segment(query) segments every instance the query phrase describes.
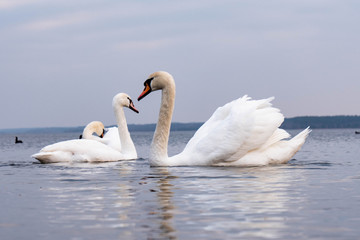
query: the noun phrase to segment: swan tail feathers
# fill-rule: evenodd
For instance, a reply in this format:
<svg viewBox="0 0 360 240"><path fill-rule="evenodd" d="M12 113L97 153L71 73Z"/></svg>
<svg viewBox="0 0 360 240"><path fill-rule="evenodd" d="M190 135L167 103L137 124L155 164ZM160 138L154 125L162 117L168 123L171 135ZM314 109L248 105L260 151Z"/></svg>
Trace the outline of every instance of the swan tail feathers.
<svg viewBox="0 0 360 240"><path fill-rule="evenodd" d="M308 127L305 129L290 140L292 142L296 145L297 145L297 147L296 151L298 151L305 142L306 139L312 130L311 131L310 127Z"/></svg>
<svg viewBox="0 0 360 240"><path fill-rule="evenodd" d="M286 131L282 129L277 129L273 134L263 146L261 146L261 149L265 149L278 142L281 140L285 139L290 137L290 134Z"/></svg>
<svg viewBox="0 0 360 240"><path fill-rule="evenodd" d="M42 163L49 163L56 162L58 161L54 161L54 156L53 152L38 152L40 153L33 154L31 157L36 159Z"/></svg>
<svg viewBox="0 0 360 240"><path fill-rule="evenodd" d="M37 158L35 159L40 158L46 157L52 155L49 153L40 152L32 155L30 156L33 158Z"/></svg>
<svg viewBox="0 0 360 240"><path fill-rule="evenodd" d="M276 98L274 97L268 97L270 98L260 100L256 100L254 101L258 101L260 102L257 107L259 109L271 107L272 105L271 101L272 101Z"/></svg>
<svg viewBox="0 0 360 240"><path fill-rule="evenodd" d="M311 131L310 127L308 127L299 133L294 137L288 141L282 141L278 142L280 143L279 147L280 147L284 146L284 151L283 156L284 158L281 162L281 158L279 156L280 161L275 161L275 163L287 163L301 148L304 144L306 139ZM286 147L285 147L287 144L288 148ZM281 153L281 151L278 152Z"/></svg>

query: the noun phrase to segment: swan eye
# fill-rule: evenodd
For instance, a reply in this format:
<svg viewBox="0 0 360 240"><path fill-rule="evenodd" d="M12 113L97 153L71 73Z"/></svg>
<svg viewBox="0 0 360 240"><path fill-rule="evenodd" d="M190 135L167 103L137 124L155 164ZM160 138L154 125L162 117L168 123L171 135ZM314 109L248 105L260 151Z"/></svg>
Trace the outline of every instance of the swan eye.
<svg viewBox="0 0 360 240"><path fill-rule="evenodd" d="M145 89L144 90L148 87L151 89L151 83L154 78L154 77L147 79L144 83L144 85Z"/></svg>
<svg viewBox="0 0 360 240"><path fill-rule="evenodd" d="M144 86L148 85L150 88L151 85L151 81L155 78L153 77L148 79L144 82Z"/></svg>
<svg viewBox="0 0 360 240"><path fill-rule="evenodd" d="M128 97L127 98L129 101L129 106L132 104L132 100Z"/></svg>

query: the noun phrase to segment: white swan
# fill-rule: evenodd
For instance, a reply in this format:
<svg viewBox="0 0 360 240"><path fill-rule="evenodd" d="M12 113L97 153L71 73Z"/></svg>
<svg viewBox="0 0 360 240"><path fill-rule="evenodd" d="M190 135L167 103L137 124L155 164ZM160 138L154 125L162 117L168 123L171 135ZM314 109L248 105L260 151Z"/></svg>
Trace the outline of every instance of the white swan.
<svg viewBox="0 0 360 240"><path fill-rule="evenodd" d="M99 135L103 134L103 129L99 128L99 123L96 127L92 126L85 131L85 136L93 139L79 139L64 141L49 145L41 149L39 153L32 155L32 157L37 159L42 163L71 162L105 162L123 160L136 159L137 155L136 150L129 133L128 130L123 107L128 107L137 113L139 111L135 108L131 99L127 94L121 93L115 96L113 100L113 105L118 125L118 133L120 137L121 146L122 146L121 152L99 141L100 138L93 136L91 131L95 132ZM86 135L90 133L90 136Z"/></svg>
<svg viewBox="0 0 360 240"><path fill-rule="evenodd" d="M118 127L115 127L105 128L102 122L100 121L91 121L84 129L82 135L80 135L80 139L86 139L95 140L107 145L115 149L116 150L121 151L121 143L118 130ZM95 132L98 135L94 135Z"/></svg>
<svg viewBox="0 0 360 240"><path fill-rule="evenodd" d="M103 137L104 138L100 138L99 141L115 149L116 150L121 151L121 143L118 130L118 127L111 127L105 129L105 133ZM134 146L134 151L136 154L136 150Z"/></svg>
<svg viewBox="0 0 360 240"><path fill-rule="evenodd" d="M82 135L80 135L80 139L89 139L101 141L98 139L102 139L104 137L105 129L105 128L102 122L100 121L93 121L86 125L83 131ZM96 133L97 135L97 136L92 134Z"/></svg>
<svg viewBox="0 0 360 240"><path fill-rule="evenodd" d="M309 133L310 129L306 129L290 140L282 140L291 136L286 131L278 128L285 119L278 109L272 107L270 102L273 98L258 100L251 100L246 96L233 101L217 109L213 114L208 121L204 123L190 140L182 152L172 157L168 157L167 148L175 97L175 83L172 76L166 72L154 72L144 83L145 89L140 95L138 99L139 101L152 91L162 90L162 96L159 117L158 121L151 145L149 160L151 166L186 166L190 165L229 166L258 166L276 163L287 163L301 147Z"/></svg>
<svg viewBox="0 0 360 240"><path fill-rule="evenodd" d="M123 107L127 107L134 111L138 113L138 111L135 107L131 99L126 93L120 93L115 95L112 103L114 112L117 122L118 127L114 127L108 128L105 134L101 135L97 133L98 136L94 136L93 133L101 128L104 129L103 123L96 121L91 125L89 124L84 130L83 134L83 138L95 140L105 144L125 154L128 159L137 159L137 154L135 146L131 138L130 134L128 130L126 119L123 109Z"/></svg>
<svg viewBox="0 0 360 240"><path fill-rule="evenodd" d="M135 108L131 99L126 93L120 93L115 95L112 103L115 116L117 120L118 127L112 127L105 129L103 123L99 121L94 121L90 123L85 127L82 135L84 139L90 139L98 141L111 147L116 150L126 154L126 158L131 159L137 159L137 154L135 146L131 138L130 134L128 130L126 119L124 114L123 107L127 107L136 112L136 113L140 112ZM99 136L93 135L94 132ZM122 141L120 140L120 136L122 136ZM103 131L103 134L100 132Z"/></svg>
<svg viewBox="0 0 360 240"><path fill-rule="evenodd" d="M112 102L114 112L116 119L117 125L117 129L116 127L110 128L103 138L106 143L110 146L119 151L124 155L125 159L137 159L137 153L136 149L129 132L125 115L123 107L127 107L137 113L140 112L136 109L130 96L124 93L120 93L115 95ZM120 146L118 144L120 140Z"/></svg>

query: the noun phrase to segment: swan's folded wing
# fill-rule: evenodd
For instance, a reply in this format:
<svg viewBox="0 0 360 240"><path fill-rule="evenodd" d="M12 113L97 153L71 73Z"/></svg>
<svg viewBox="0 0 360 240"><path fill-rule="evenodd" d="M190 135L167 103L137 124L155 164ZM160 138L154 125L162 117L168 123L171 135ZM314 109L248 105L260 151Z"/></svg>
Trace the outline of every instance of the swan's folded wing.
<svg viewBox="0 0 360 240"><path fill-rule="evenodd" d="M56 143L47 146L42 149L39 154L34 154L33 157L39 160L43 160L49 162L100 162L115 161L124 159L123 154L108 146L95 140L81 139L75 139Z"/></svg>
<svg viewBox="0 0 360 240"><path fill-rule="evenodd" d="M284 119L283 115L280 113L279 109L271 107L270 101L268 107L260 102L264 100L253 101L256 104L261 103L257 107L255 111L253 112L254 118L251 131L248 136L231 157L224 161L236 161L243 157L246 154L252 151L260 149L267 145L268 146L284 138L290 137L286 131L282 130L279 131L278 127L280 126Z"/></svg>
<svg viewBox="0 0 360 240"><path fill-rule="evenodd" d="M104 136L101 142L121 152L121 145L118 128L116 127L110 127L112 128L108 128L108 130Z"/></svg>
<svg viewBox="0 0 360 240"><path fill-rule="evenodd" d="M190 140L184 149L183 153L190 155L198 161L205 161L204 164L210 164L219 160L220 159L227 159L236 152L238 148L248 136L252 127L253 117L251 113L254 109L246 102L250 99L246 96L245 96L218 108L213 114L208 121L203 124ZM240 105L240 112L238 109Z"/></svg>
<svg viewBox="0 0 360 240"><path fill-rule="evenodd" d="M279 110L271 107L271 103L272 98L254 101L250 100L246 95L217 109L212 116L195 134L184 149L184 153L190 154L200 162L202 158L208 164L215 164L224 161L235 161L240 158L248 152L254 149L261 147L271 136L277 128L283 122L283 117Z"/></svg>
<svg viewBox="0 0 360 240"><path fill-rule="evenodd" d="M99 144L103 144L95 140L85 139L73 139L75 140L70 140L58 142L50 145L48 145L41 149L40 152L53 152L57 151L72 152L84 152L87 150L97 146Z"/></svg>

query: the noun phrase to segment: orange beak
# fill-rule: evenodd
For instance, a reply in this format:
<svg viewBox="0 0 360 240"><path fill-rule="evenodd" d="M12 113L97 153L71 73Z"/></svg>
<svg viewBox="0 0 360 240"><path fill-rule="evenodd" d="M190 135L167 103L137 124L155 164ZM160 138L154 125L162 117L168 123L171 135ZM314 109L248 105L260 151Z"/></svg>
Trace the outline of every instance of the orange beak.
<svg viewBox="0 0 360 240"><path fill-rule="evenodd" d="M145 84L145 87L143 91L138 98L138 102L139 101L147 95L152 91L150 86L148 85L150 84Z"/></svg>
<svg viewBox="0 0 360 240"><path fill-rule="evenodd" d="M129 107L130 109L137 113L139 113L139 112L135 107L132 101L131 100Z"/></svg>

